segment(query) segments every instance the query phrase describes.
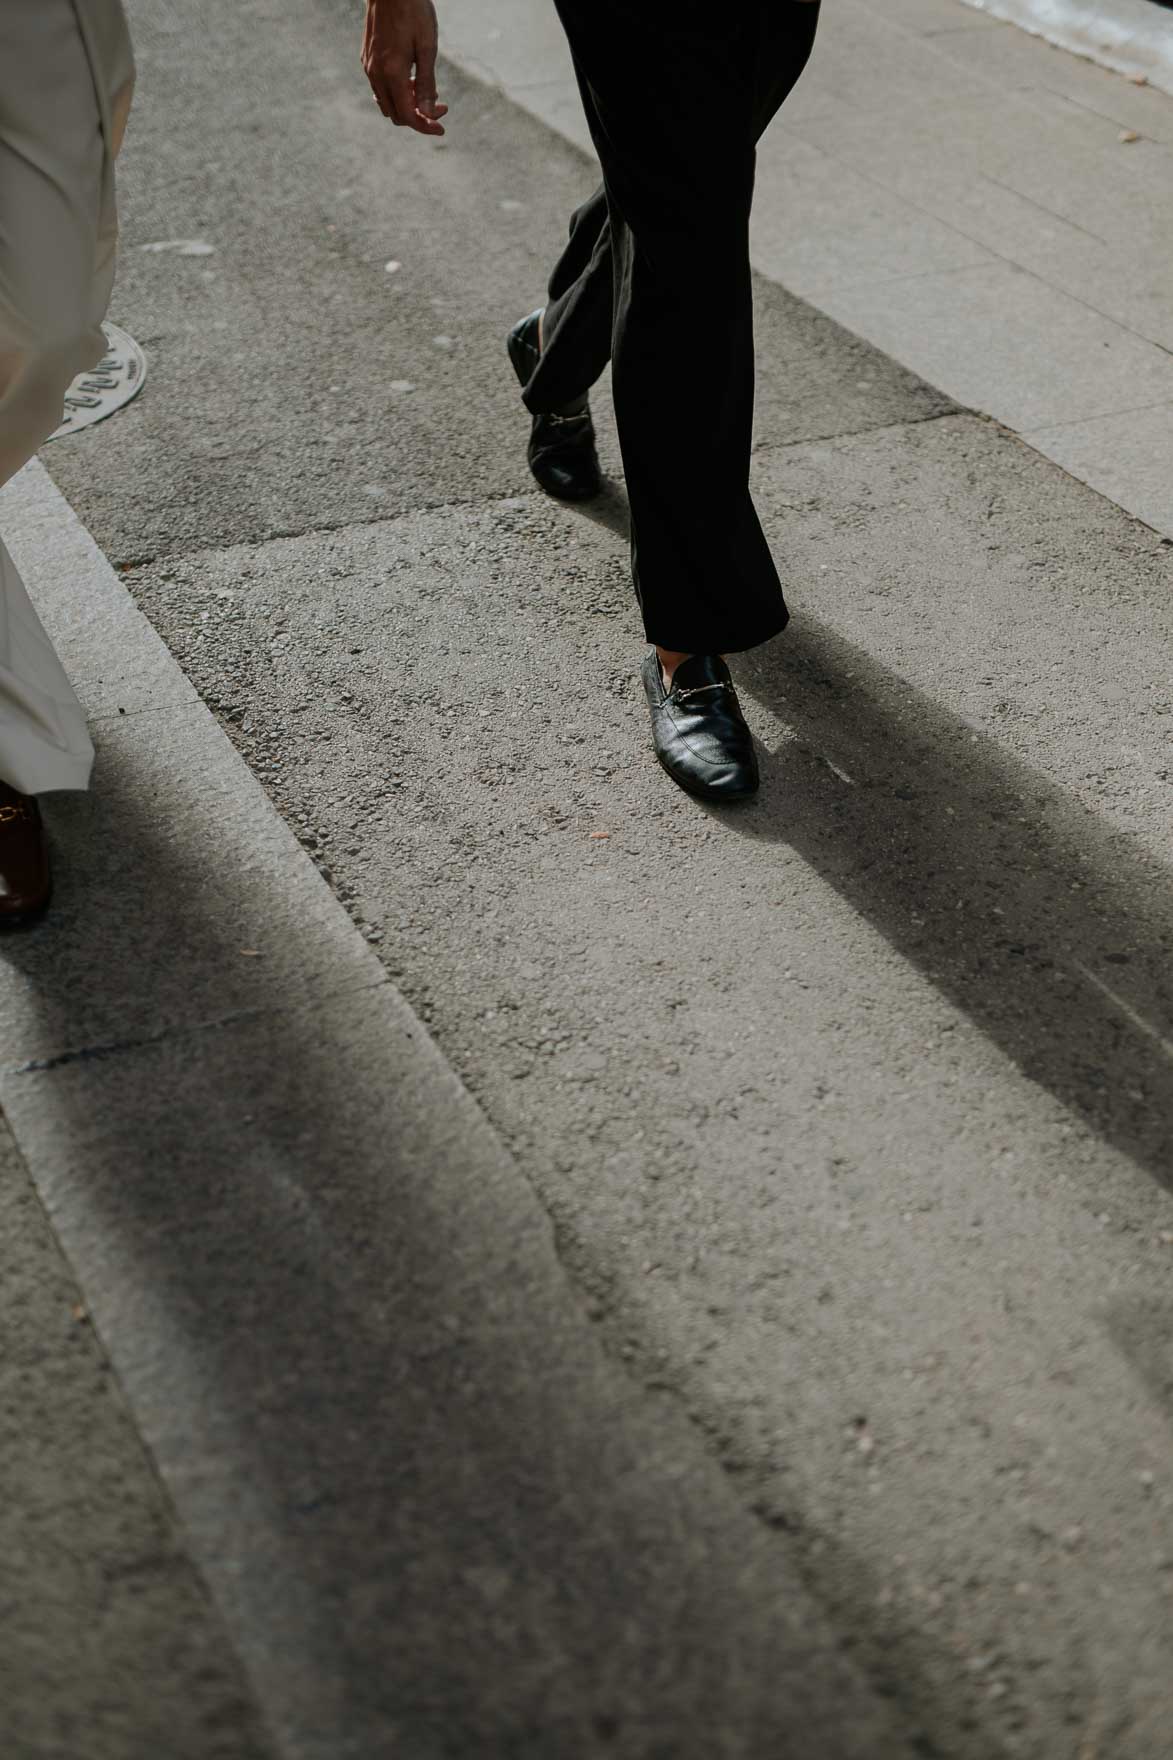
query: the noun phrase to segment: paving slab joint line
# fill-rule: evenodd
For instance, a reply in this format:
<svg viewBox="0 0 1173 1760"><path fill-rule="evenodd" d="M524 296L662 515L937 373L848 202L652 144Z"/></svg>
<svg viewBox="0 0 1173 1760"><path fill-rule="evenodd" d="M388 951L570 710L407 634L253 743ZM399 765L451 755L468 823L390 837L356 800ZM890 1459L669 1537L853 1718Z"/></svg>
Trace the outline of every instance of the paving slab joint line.
<svg viewBox="0 0 1173 1760"><path fill-rule="evenodd" d="M1173 94L1173 40L1146 0L1115 0L1110 8L1088 3L1084 0L964 0L967 5L996 20L1013 25L1080 58L1134 78L1142 75L1159 90Z"/></svg>
<svg viewBox="0 0 1173 1760"><path fill-rule="evenodd" d="M257 552L276 542L311 540L338 532L394 527L425 514L431 515L449 512L490 512L496 509L513 509L521 505L544 507L551 499L540 491L524 489L517 494L421 503L417 506L370 519L350 519L297 529L275 530L259 538L242 538L228 545L214 543L196 548L110 562L120 577L154 567L166 567L207 554L221 553L226 549ZM786 440L762 440L754 443L753 456L776 453L818 443L923 426L960 415L1001 427L994 417L951 400L951 407L899 419L833 429ZM118 719L128 715L157 712L151 705L139 709L89 717L91 722ZM615 486L622 487L622 479L614 479Z"/></svg>
<svg viewBox="0 0 1173 1760"><path fill-rule="evenodd" d="M160 1028L154 1032L65 1050L50 1057L0 1067L0 1075L15 1076L50 1072L79 1063L101 1061L165 1043L171 1043L230 1029L239 1024L288 1013L300 1005L294 1001L279 1007L261 1007L231 1011L222 1016ZM347 996L357 996L381 989L393 987L389 975L385 973L380 977L364 983L347 985L340 988L314 991L314 1002L325 1003Z"/></svg>
<svg viewBox="0 0 1173 1760"><path fill-rule="evenodd" d="M1119 316L1106 311L1069 287L1064 290L1067 299L1142 343L1169 355L1173 355L1173 349L1163 343L1159 339L1139 330ZM980 237L968 231L955 216L950 223L953 230L973 244L988 252L993 259L1010 269L1034 282L1043 289L1052 290L1049 282L1034 270L1025 266L1020 260L1001 251L987 238ZM885 277L884 285L932 280L940 281L952 277L964 277L973 274L973 264L964 264L947 270L933 269L919 270L911 274ZM1009 185L982 172L982 177L1003 189L1009 190L1032 207L1065 225L1073 225L1066 216L1026 197ZM901 199L928 222L936 224L940 217L932 209L910 195L905 194ZM864 167L849 164L848 168L875 188L885 193L890 193L887 185ZM814 309L822 311L817 296L793 294L794 298L801 298ZM900 360L900 365L927 384L932 382L925 379L918 369ZM775 286L786 285L772 276L763 276ZM836 163L841 163L833 152L828 151L826 156ZM1081 227L1075 227L1087 237L1097 237ZM864 336L863 340L873 347L879 347ZM763 271L755 268L755 274L764 275ZM1110 413L1132 413L1114 411ZM898 359L894 356L887 357L891 359ZM851 329L846 324L843 328Z"/></svg>
<svg viewBox="0 0 1173 1760"><path fill-rule="evenodd" d="M526 490L519 494L434 502L420 501L417 505L384 515L374 515L368 519L355 518L298 528L275 529L262 537L237 539L228 544L213 543L186 550L178 550L110 561L119 577L153 567L167 567L190 557L226 550L260 551L273 542L311 540L335 532L389 526L427 514L440 514L448 512L480 511L525 501L540 505L546 498L538 492Z"/></svg>
<svg viewBox="0 0 1173 1760"><path fill-rule="evenodd" d="M135 720L145 717L156 717L165 716L173 712L175 706L171 704L145 703L130 707L119 707L115 709L88 713L87 722L90 727Z"/></svg>
<svg viewBox="0 0 1173 1760"><path fill-rule="evenodd" d="M1131 522L1149 532L1163 545L1173 545L1173 537L1139 514L1124 508L1107 490L1087 481L1033 442L1029 434L1023 434L999 419L979 411L969 412L1006 437L1031 451L1085 492L1093 495L1122 512ZM1068 424L1053 424L1037 431L1049 433L1065 426L1080 426L1079 421ZM1164 402L1149 406L1141 406L1142 409L1164 407Z"/></svg>
<svg viewBox="0 0 1173 1760"><path fill-rule="evenodd" d="M1077 305L1142 343L1173 357L1173 349L1158 338L1138 329L1117 314L1109 312L1068 287L1064 291L1067 298ZM960 236L989 253L993 259L1046 289L1052 288L1047 279L1015 257L1000 250L986 237L981 237L967 230L954 215L949 224ZM1078 226L1065 215L1024 195L1013 186L982 172L983 179L1011 193L1051 219L1078 231L1102 244L1107 242ZM932 269L919 270L911 274L885 277L884 284L964 277L973 273L973 264L964 264L948 270ZM907 193L901 199L928 222L935 224L940 218L931 208ZM889 193L888 186L864 167L851 164L849 168L858 176L882 192ZM815 309L822 310L817 296L794 296L802 298ZM901 362L911 372L924 380L918 369ZM827 157L840 164L833 152L827 151ZM776 285L785 285L773 277L767 277ZM1111 412L1127 414L1131 411Z"/></svg>
<svg viewBox="0 0 1173 1760"><path fill-rule="evenodd" d="M895 420L810 434L791 440L764 440L754 444L752 451L754 457L775 455L817 444L866 436L877 436L906 429L918 428L937 422L963 417L995 426L1003 426L984 412L954 402L951 407L916 416L903 417ZM1014 438L1022 440L1022 436L1014 434Z"/></svg>
<svg viewBox="0 0 1173 1760"><path fill-rule="evenodd" d="M1010 430L1027 445L1032 445L1030 434L1048 434L1060 432L1067 428L1083 426L1089 418L1083 417L1075 417L1067 420L1043 423L1023 434ZM1172 400L1166 396L1153 402L1130 406L1126 409L1111 411L1112 419L1146 413L1147 411L1169 408ZM1140 516L1130 514L1129 517L1140 518ZM1038 452L1039 447L1032 447Z"/></svg>
<svg viewBox="0 0 1173 1760"><path fill-rule="evenodd" d="M161 1470L159 1460L140 1430L129 1394L116 1367L103 1330L86 1303L84 1307L84 1323L93 1340L103 1369L105 1387L139 1444L142 1458L161 1504L169 1517L174 1546L185 1558L210 1626L218 1633L225 1654L235 1657L239 1666L238 1692L246 1699L256 1726L273 1760L284 1760L289 1750L279 1742L265 1706L242 1659L204 1569L189 1546L187 1532L170 1487ZM27 1191L47 1236L51 1238L66 1272L84 1304L86 1292L78 1270L65 1246L10 1118L0 1106L0 1121L7 1137L6 1153L10 1154L22 1170Z"/></svg>

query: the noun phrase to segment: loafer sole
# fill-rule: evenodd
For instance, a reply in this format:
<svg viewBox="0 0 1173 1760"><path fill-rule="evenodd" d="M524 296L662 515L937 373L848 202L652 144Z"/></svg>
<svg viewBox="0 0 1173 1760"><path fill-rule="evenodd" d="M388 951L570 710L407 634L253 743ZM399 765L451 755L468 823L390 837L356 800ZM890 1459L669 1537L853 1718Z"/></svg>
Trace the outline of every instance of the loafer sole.
<svg viewBox="0 0 1173 1760"><path fill-rule="evenodd" d="M579 489L561 490L545 482L531 463L531 474L541 490L550 497L568 503L582 503L596 498L602 493L603 487L601 477L592 483ZM526 346L512 330L506 338L506 349L508 358L520 385L524 388L529 378Z"/></svg>
<svg viewBox="0 0 1173 1760"><path fill-rule="evenodd" d="M576 490L561 490L545 483L531 467L534 480L547 496L568 503L583 503L597 498L602 492L602 483Z"/></svg>
<svg viewBox="0 0 1173 1760"><path fill-rule="evenodd" d="M47 895L43 901L17 911L7 912L0 912L0 935L8 933L17 933L35 926L45 917L52 898Z"/></svg>

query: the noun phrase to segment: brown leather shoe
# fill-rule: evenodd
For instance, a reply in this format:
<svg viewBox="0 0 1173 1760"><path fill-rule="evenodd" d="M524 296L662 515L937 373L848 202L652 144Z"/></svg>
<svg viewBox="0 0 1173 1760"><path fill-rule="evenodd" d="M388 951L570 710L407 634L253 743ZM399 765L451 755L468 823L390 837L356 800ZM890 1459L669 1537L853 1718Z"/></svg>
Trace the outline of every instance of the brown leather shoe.
<svg viewBox="0 0 1173 1760"><path fill-rule="evenodd" d="M22 926L38 918L48 906L51 890L51 876L47 845L41 814L36 799L22 794L0 782L0 930Z"/></svg>

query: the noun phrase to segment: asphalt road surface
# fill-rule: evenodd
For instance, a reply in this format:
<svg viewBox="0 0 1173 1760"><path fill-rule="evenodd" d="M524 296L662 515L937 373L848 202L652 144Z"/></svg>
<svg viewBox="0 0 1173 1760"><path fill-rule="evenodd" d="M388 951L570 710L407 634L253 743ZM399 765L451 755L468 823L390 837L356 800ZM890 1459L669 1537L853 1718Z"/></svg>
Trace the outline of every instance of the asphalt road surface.
<svg viewBox="0 0 1173 1760"><path fill-rule="evenodd" d="M711 812L674 792L651 759L637 676L642 644L626 574L622 474L599 392L608 495L596 507L566 511L535 494L524 463L525 423L503 353L504 329L537 303L568 213L592 183L588 163L499 96L447 70L451 133L440 147L386 127L362 85L355 9L336 0L206 0L198 9L134 2L141 93L123 167L124 253L114 316L149 352L148 388L117 418L46 452L50 468L530 1178L598 1333L640 1390L682 1412L924 1753L974 1760L1154 1760L1168 1749L1173 1631L1173 1045L1169 997L1168 626L1173 549L991 424L970 416L777 287L760 282L756 490L796 614L791 633L736 668L764 756L761 800L743 811ZM706 353L701 335L689 371L704 420Z"/></svg>

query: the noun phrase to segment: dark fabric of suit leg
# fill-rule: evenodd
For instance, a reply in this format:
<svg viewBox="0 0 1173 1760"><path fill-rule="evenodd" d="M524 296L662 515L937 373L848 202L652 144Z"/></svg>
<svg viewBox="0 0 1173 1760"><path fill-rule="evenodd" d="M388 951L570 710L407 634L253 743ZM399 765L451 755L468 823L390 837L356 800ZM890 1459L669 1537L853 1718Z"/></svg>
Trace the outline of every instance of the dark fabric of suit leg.
<svg viewBox="0 0 1173 1760"><path fill-rule="evenodd" d="M630 0L556 0L571 46L589 124L604 171L604 187L574 216L569 243L553 275L544 329L545 356L525 395L530 409L550 409L585 391L603 369L610 343L618 427L632 512L634 577L649 640L680 652L723 652L753 646L781 630L787 618L782 591L748 491L753 401L752 295L747 242L756 140L800 73L812 44L818 8L808 0L729 0L717 55L709 9L697 0L677 0L670 13L630 6ZM722 78L746 91L747 103L712 116L713 76L719 63Z"/></svg>
<svg viewBox="0 0 1173 1760"><path fill-rule="evenodd" d="M586 393L603 372L611 356L613 320L613 269L610 223L605 188L601 186L572 216L568 243L551 276L542 327L543 350L539 363L522 395L532 414L554 413Z"/></svg>

